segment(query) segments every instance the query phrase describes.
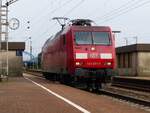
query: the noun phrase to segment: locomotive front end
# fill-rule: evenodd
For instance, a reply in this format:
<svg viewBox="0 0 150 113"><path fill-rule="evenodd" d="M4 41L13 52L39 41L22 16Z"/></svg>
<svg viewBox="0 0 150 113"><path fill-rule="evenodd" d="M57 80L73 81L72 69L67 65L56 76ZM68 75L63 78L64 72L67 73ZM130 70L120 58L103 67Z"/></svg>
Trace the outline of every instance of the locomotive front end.
<svg viewBox="0 0 150 113"><path fill-rule="evenodd" d="M89 27L88 29L84 29L84 32L83 30L77 31L74 32L74 63L75 75L79 76L94 77L99 77L106 76L106 74L107 72L107 76L111 76L110 72L111 74L112 69L114 69L115 65L115 50L113 36L110 28L108 27ZM108 73L109 71L109 75Z"/></svg>

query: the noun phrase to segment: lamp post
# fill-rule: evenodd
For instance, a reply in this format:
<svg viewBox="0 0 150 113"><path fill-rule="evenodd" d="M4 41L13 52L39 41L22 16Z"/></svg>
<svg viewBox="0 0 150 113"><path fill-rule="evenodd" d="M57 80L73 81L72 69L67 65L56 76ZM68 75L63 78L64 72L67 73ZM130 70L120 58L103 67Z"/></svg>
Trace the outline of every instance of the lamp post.
<svg viewBox="0 0 150 113"><path fill-rule="evenodd" d="M1 37L2 39L1 35L2 29L1 23L2 25L1 20L1 11L0 13L0 54L1 54L1 45L2 40ZM2 55L0 55L0 79L2 78L2 58L1 57ZM0 0L0 10L1 10L2 4L2 0Z"/></svg>
<svg viewBox="0 0 150 113"><path fill-rule="evenodd" d="M25 41L25 42L29 40L29 48L30 58L30 62L32 59L32 55L31 57L32 53L32 42L31 37L28 37ZM27 49L27 51L28 51L28 50Z"/></svg>
<svg viewBox="0 0 150 113"><path fill-rule="evenodd" d="M135 40L135 44L139 43L138 42L138 37L136 36L132 38L136 39Z"/></svg>
<svg viewBox="0 0 150 113"><path fill-rule="evenodd" d="M0 25L1 31L0 32L1 36L0 37L0 44L2 40L2 34L5 34L5 39L4 39L6 42L6 75L8 80L9 71L9 67L8 52L9 49L8 46L9 48L8 43L8 36L9 38L8 33L8 28L9 24L8 19L8 6L9 6L19 0L10 0L8 1L6 0L6 2L3 6L3 4L2 0L0 2L1 2L0 5L0 22L1 20ZM2 25L5 25L5 32L2 32L2 27L3 29ZM5 8L5 10L2 10L2 8ZM2 12L5 12L5 14L2 14ZM2 20L6 22L4 22L2 24ZM1 48L1 43L0 45L0 50ZM5 17L5 19L1 18L4 17Z"/></svg>
<svg viewBox="0 0 150 113"><path fill-rule="evenodd" d="M33 69L34 61L33 63L32 50L32 40L31 35L28 39L30 40L29 44L29 48L30 58L30 62L32 63L32 67ZM30 29L30 21L27 21L28 27L27 25L27 30L31 30ZM28 31L28 32L29 32L30 31ZM28 33L28 35L29 35L29 34Z"/></svg>
<svg viewBox="0 0 150 113"><path fill-rule="evenodd" d="M126 37L124 37L126 43L126 47L128 44L128 38Z"/></svg>
<svg viewBox="0 0 150 113"><path fill-rule="evenodd" d="M29 37L30 41L30 61L32 61L32 55L31 57L32 53L32 42L31 37Z"/></svg>

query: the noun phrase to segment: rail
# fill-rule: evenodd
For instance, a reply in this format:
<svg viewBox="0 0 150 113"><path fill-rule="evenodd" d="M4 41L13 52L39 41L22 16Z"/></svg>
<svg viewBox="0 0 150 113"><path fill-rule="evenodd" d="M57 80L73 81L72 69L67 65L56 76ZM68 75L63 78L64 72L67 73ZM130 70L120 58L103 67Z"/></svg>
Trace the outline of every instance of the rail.
<svg viewBox="0 0 150 113"><path fill-rule="evenodd" d="M125 88L138 90L143 91L150 92L150 79L145 79L135 78L131 77L133 78L127 77L113 77L111 82L112 86L123 87Z"/></svg>
<svg viewBox="0 0 150 113"><path fill-rule="evenodd" d="M116 98L124 100L135 103L141 105L145 106L150 107L150 101L140 99L133 97L120 94L112 92L105 90L101 90L97 93L102 94Z"/></svg>

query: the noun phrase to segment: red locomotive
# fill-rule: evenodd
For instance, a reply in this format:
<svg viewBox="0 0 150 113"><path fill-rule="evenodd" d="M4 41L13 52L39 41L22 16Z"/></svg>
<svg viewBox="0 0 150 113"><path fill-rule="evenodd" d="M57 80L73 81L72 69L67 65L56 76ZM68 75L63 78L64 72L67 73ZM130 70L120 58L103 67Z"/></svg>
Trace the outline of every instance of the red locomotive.
<svg viewBox="0 0 150 113"><path fill-rule="evenodd" d="M106 26L92 26L91 24L92 20L78 19L71 21L72 24L64 28L59 32L52 38L49 38L44 45L42 49L42 59L41 57L43 73L46 78L51 78L55 76L59 81L70 83L68 82L80 80L88 82L88 86L94 83L96 87L101 87L101 83L104 82L105 78L106 78L112 75L112 71L115 67L116 58L115 57L115 44L113 34L111 28Z"/></svg>

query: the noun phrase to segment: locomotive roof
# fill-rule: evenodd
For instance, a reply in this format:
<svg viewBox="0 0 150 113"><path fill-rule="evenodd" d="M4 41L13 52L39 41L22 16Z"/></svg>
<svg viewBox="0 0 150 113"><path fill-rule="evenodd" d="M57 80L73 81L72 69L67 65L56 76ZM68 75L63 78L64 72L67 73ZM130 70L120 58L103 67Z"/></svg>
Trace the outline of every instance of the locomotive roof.
<svg viewBox="0 0 150 113"><path fill-rule="evenodd" d="M25 50L25 42L8 42L8 49L11 50ZM4 50L6 49L6 42L1 42L1 49Z"/></svg>
<svg viewBox="0 0 150 113"><path fill-rule="evenodd" d="M74 30L92 30L90 29L95 30L101 30L110 31L112 29L108 26L71 26L71 29Z"/></svg>
<svg viewBox="0 0 150 113"><path fill-rule="evenodd" d="M72 24L73 25L86 26L91 26L93 21L89 19L75 19L70 21Z"/></svg>
<svg viewBox="0 0 150 113"><path fill-rule="evenodd" d="M99 30L104 31L102 30L109 31L112 29L108 26L82 26L74 25L70 25L68 26L67 26L63 29L56 33L54 37L56 37L62 33L62 32L66 33L67 31L71 29L72 30L81 30L83 31L86 30L84 31L89 30L90 32L91 28L93 30Z"/></svg>
<svg viewBox="0 0 150 113"><path fill-rule="evenodd" d="M80 30L84 31L89 30L90 32L91 28L93 30L99 30L104 31L102 30L109 31L112 29L108 26L78 26L74 25L72 26L68 26L66 27L62 30L61 30L54 35L56 36L51 36L46 42L46 43L53 39L54 38L58 36L62 33L64 32L65 34L68 30L72 29L70 30Z"/></svg>

